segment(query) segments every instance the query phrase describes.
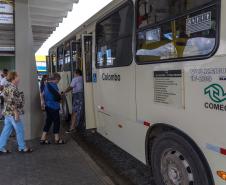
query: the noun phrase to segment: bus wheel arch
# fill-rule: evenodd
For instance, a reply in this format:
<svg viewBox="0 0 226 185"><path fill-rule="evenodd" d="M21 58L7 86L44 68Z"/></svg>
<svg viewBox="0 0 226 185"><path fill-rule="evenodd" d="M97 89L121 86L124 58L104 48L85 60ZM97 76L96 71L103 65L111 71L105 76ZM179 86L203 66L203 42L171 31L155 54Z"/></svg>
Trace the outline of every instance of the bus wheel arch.
<svg viewBox="0 0 226 185"><path fill-rule="evenodd" d="M212 184L214 185L214 178L207 160L203 153L199 147L192 138L189 137L186 133L171 125L163 123L156 123L148 129L146 136L145 146L146 160L147 163L150 167L151 169L151 153L154 142L156 138L160 135L164 133L170 132L175 133L180 136L184 138L194 149L198 155L201 161L205 167L207 175L211 183ZM152 172L152 169L151 170Z"/></svg>

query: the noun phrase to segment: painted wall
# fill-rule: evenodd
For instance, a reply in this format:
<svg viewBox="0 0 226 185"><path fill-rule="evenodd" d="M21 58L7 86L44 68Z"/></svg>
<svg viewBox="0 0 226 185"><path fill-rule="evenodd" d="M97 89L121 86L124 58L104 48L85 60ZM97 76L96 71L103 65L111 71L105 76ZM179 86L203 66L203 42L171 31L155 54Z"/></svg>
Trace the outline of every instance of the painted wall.
<svg viewBox="0 0 226 185"><path fill-rule="evenodd" d="M11 70L15 70L15 57L13 56L0 56L0 70L5 69L5 68Z"/></svg>

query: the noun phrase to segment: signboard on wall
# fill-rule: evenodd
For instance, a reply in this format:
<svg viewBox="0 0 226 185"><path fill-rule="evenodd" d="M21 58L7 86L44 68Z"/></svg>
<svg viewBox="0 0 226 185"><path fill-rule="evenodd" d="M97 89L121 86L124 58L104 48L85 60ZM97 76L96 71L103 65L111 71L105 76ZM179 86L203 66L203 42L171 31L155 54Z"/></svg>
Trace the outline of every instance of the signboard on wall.
<svg viewBox="0 0 226 185"><path fill-rule="evenodd" d="M14 0L0 0L0 28L2 36L1 35L0 42L0 56L4 56L13 55L15 54L15 42L14 35L11 33L15 33L14 20Z"/></svg>
<svg viewBox="0 0 226 185"><path fill-rule="evenodd" d="M13 15L4 14L0 14L0 24L13 24Z"/></svg>
<svg viewBox="0 0 226 185"><path fill-rule="evenodd" d="M6 3L4 2L6 1L2 1L0 0L0 13L14 14L13 13L13 3L12 2Z"/></svg>
<svg viewBox="0 0 226 185"><path fill-rule="evenodd" d="M13 24L14 22L14 17L13 19L14 13L14 5L13 0L0 0L0 24Z"/></svg>

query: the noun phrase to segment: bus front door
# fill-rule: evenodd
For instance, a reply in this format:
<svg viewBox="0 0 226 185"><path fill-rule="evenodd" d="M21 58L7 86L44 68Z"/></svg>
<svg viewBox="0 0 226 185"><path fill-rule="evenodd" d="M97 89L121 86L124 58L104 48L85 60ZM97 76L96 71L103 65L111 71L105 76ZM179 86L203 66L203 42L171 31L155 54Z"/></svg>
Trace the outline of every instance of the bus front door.
<svg viewBox="0 0 226 185"><path fill-rule="evenodd" d="M86 129L91 129L96 128L95 117L94 108L93 89L92 78L92 74L93 62L92 64L93 58L93 36L90 34L84 34L86 35L82 35L82 53L83 67L84 87L85 107L85 113L86 125Z"/></svg>

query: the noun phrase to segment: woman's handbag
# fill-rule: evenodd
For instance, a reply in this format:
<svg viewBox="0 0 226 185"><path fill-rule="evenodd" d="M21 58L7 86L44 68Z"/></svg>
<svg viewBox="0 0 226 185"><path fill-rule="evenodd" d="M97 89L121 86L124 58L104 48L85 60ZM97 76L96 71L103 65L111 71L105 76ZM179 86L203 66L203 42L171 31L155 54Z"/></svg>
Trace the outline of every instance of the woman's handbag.
<svg viewBox="0 0 226 185"><path fill-rule="evenodd" d="M56 90L48 83L47 82L47 87L49 91L53 96L55 101L58 102L60 102L62 99L61 94Z"/></svg>

